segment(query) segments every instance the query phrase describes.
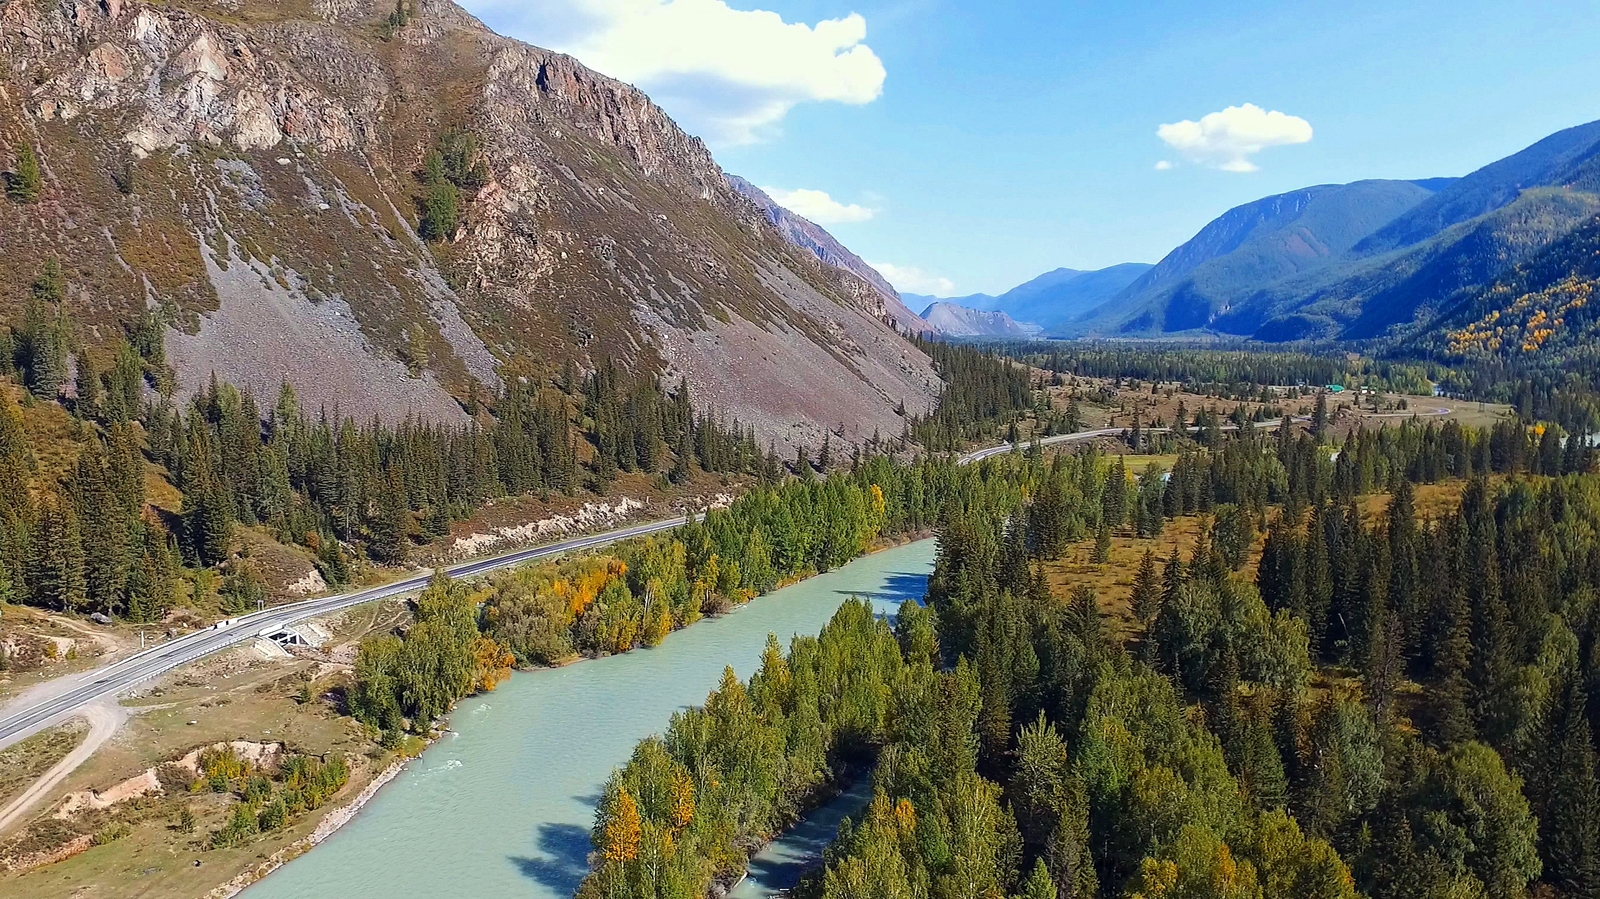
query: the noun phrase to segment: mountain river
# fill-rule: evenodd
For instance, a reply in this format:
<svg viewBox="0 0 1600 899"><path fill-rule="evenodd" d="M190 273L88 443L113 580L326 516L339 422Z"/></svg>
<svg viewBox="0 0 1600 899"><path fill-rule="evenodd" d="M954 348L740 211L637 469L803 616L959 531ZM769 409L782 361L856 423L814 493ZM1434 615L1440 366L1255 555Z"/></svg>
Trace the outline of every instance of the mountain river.
<svg viewBox="0 0 1600 899"><path fill-rule="evenodd" d="M744 679L755 671L767 635L816 634L847 596L871 597L880 613L891 614L901 601L922 597L936 546L931 538L864 557L843 567L758 598L729 615L702 621L672 635L659 647L557 668L518 673L492 693L463 700L451 717L450 730L332 837L244 891L244 899L391 899L408 896L524 897L528 899L569 899L584 876L594 810L606 779L643 737L663 731L673 711L701 703L729 664ZM831 826L802 826L763 855L737 893L740 899L766 897L797 874L794 857L818 851L831 836ZM837 817L824 808L814 825ZM860 797L845 798L859 808Z"/></svg>

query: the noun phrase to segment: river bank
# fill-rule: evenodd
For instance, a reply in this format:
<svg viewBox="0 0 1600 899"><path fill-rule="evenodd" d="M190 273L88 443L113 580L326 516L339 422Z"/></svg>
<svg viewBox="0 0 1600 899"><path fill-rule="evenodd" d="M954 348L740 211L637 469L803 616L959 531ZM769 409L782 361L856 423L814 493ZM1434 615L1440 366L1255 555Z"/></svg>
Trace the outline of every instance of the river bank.
<svg viewBox="0 0 1600 899"><path fill-rule="evenodd" d="M738 614L707 619L676 633L660 646L556 668L519 672L496 692L463 700L445 733L314 852L304 852L243 891L251 899L294 899L331 895L350 897L476 892L568 899L587 869L588 831L600 789L613 766L624 762L636 741L663 728L673 711L702 700L729 664L743 677L755 669L766 634L816 633L849 594L875 598L884 612L923 593L933 557L933 541L925 540L889 548L746 603Z"/></svg>

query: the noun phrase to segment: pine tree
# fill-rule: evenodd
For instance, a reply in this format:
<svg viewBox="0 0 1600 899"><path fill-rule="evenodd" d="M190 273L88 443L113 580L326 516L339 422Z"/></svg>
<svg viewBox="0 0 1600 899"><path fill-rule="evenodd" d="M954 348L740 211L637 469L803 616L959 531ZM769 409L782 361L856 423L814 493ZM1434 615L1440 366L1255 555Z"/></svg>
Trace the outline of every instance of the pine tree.
<svg viewBox="0 0 1600 899"><path fill-rule="evenodd" d="M73 410L80 419L91 420L99 418L101 386L100 376L94 367L92 361L86 352L79 352L76 363L77 371L75 397Z"/></svg>
<svg viewBox="0 0 1600 899"><path fill-rule="evenodd" d="M369 524L371 539L370 547L374 557L385 564L396 565L404 564L407 559L411 516L406 500L403 482L398 465L391 464L384 475L384 487L379 492L374 513Z"/></svg>
<svg viewBox="0 0 1600 899"><path fill-rule="evenodd" d="M1575 677L1570 679L1559 701L1549 714L1549 725L1539 750L1541 756L1529 786L1539 824L1545 879L1559 887L1565 896L1600 896L1600 786L1596 777L1596 756L1587 714L1585 693Z"/></svg>
<svg viewBox="0 0 1600 899"><path fill-rule="evenodd" d="M1112 544L1111 528L1106 520L1103 518L1097 530L1095 546L1091 558L1091 562L1098 565L1108 563Z"/></svg>
<svg viewBox="0 0 1600 899"><path fill-rule="evenodd" d="M1127 495L1127 474L1123 459L1120 455L1113 463L1107 474L1102 494L1102 519L1108 528L1120 528L1126 519Z"/></svg>
<svg viewBox="0 0 1600 899"><path fill-rule="evenodd" d="M1161 607L1162 595L1160 579L1153 550L1147 548L1135 578L1131 603L1135 617L1147 627L1153 622Z"/></svg>
<svg viewBox="0 0 1600 899"><path fill-rule="evenodd" d="M78 503L78 516L84 544L94 549L85 555L83 570L87 602L91 609L107 615L119 615L123 610L129 565L127 542L132 532L127 510L108 483L103 448L96 439L91 441L80 454L75 471L75 485Z"/></svg>
<svg viewBox="0 0 1600 899"><path fill-rule="evenodd" d="M40 163L36 152L31 144L25 142L17 145L16 150L17 163L14 171L8 179L8 193L13 200L20 203L33 203L39 199L42 188L42 175Z"/></svg>
<svg viewBox="0 0 1600 899"><path fill-rule="evenodd" d="M72 611L82 606L85 600L84 553L77 517L71 503L54 490L47 490L41 498L32 541L32 552L26 578L32 604L57 611Z"/></svg>
<svg viewBox="0 0 1600 899"><path fill-rule="evenodd" d="M669 480L674 484L681 485L688 482L692 478L692 473L690 457L692 452L686 432L679 440L674 450L674 462L669 474Z"/></svg>
<svg viewBox="0 0 1600 899"><path fill-rule="evenodd" d="M1059 899L1057 887L1050 875L1043 859L1035 861L1035 866L1028 877L1017 899Z"/></svg>
<svg viewBox="0 0 1600 899"><path fill-rule="evenodd" d="M60 306L65 294L64 276L57 260L51 256L45 262L32 288L24 309L23 328L20 334L24 372L29 390L39 398L54 399L67 377L66 358L70 327Z"/></svg>

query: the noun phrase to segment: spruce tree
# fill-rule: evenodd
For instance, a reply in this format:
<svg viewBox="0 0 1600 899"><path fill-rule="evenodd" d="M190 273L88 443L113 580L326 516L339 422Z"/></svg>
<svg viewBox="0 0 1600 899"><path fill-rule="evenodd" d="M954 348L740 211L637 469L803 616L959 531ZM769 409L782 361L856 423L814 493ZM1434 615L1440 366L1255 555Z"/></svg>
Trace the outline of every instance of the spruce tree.
<svg viewBox="0 0 1600 899"><path fill-rule="evenodd" d="M67 377L66 355L70 329L60 305L65 295L64 276L57 260L52 256L46 260L25 304L20 346L27 386L35 396L45 399L54 399Z"/></svg>
<svg viewBox="0 0 1600 899"><path fill-rule="evenodd" d="M1091 559L1092 564L1102 565L1109 561L1112 544L1111 528L1106 520L1102 519L1096 533L1096 539Z"/></svg>
<svg viewBox="0 0 1600 899"><path fill-rule="evenodd" d="M98 418L101 402L101 383L100 376L94 367L92 361L86 352L80 352L76 359L77 374L75 383L76 395L72 411L81 419L90 420Z"/></svg>
<svg viewBox="0 0 1600 899"><path fill-rule="evenodd" d="M17 163L8 180L8 194L15 201L21 203L33 203L39 199L42 189L42 175L40 163L36 152L31 144L24 142L18 144L15 151Z"/></svg>
<svg viewBox="0 0 1600 899"><path fill-rule="evenodd" d="M1585 692L1572 676L1548 717L1549 725L1537 751L1540 756L1529 786L1539 824L1545 879L1569 896L1600 896L1600 786L1596 777L1596 755L1588 719Z"/></svg>
<svg viewBox="0 0 1600 899"><path fill-rule="evenodd" d="M57 611L72 611L81 607L85 601L84 552L77 516L70 501L51 488L41 498L31 546L32 551L26 578L32 604Z"/></svg>
<svg viewBox="0 0 1600 899"><path fill-rule="evenodd" d="M1153 622L1161 607L1162 595L1160 579L1153 550L1147 548L1135 578L1131 603L1135 618L1147 627Z"/></svg>

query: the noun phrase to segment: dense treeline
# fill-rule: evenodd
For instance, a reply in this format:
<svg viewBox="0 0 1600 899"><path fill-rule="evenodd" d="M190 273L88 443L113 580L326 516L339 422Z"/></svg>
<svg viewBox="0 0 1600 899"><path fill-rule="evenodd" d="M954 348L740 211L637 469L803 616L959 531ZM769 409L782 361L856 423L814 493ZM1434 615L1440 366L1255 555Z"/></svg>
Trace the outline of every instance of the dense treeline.
<svg viewBox="0 0 1600 899"><path fill-rule="evenodd" d="M17 487L0 499L0 601L18 600L48 608L154 621L174 602L183 569L220 566L226 575L218 599L225 612L252 608L264 593L252 564L238 557L237 527L261 526L280 541L309 548L328 583L347 583L358 555L382 564L403 564L416 541L437 538L488 500L499 496L605 490L618 471L638 471L683 483L695 470L747 474L775 483L785 472L771 452L761 453L752 430L692 407L685 383L664 392L652 378L627 376L609 362L581 377L571 370L555 384L541 387L513 381L484 407L470 397L466 425L359 423L335 410L304 411L287 385L265 411L250 392L212 381L182 407L171 400L172 376L163 356L161 318L152 312L112 348L110 367L83 352L69 365L74 327L61 310L61 270L47 262L29 299L20 330L5 329L0 347L0 475ZM6 374L27 387L24 402L61 404L74 418L64 437L76 461L64 471L42 464ZM147 464L159 465L182 496L181 510L171 515L152 508L145 494Z"/></svg>
<svg viewBox="0 0 1600 899"><path fill-rule="evenodd" d="M408 420L391 427L375 421L365 425L324 412L313 420L300 409L292 388L283 388L274 407L263 417L251 393L216 384L200 392L185 412L163 402L150 407L145 423L152 460L165 467L185 497L181 542L190 561L210 565L225 558L234 524L263 524L283 540L325 548L324 567L340 575L340 543L359 545L377 562L403 563L415 539L443 536L452 520L465 517L490 497L575 490L587 486L602 490L617 470L660 472L666 465L669 444L682 450L681 467L696 457L708 471L759 471L755 439L736 424L729 430L693 412L682 384L675 396L662 395L648 377L626 382L609 364L584 380L582 408L594 443L594 459L587 480L579 462L579 438L569 397L561 391L510 384L494 402L490 425L448 426Z"/></svg>
<svg viewBox="0 0 1600 899"><path fill-rule="evenodd" d="M1297 609L1273 608L1222 557L1214 532L1185 560L1147 561L1137 579L1133 607L1148 626L1135 657L1113 643L1094 594L1083 588L1062 599L1044 589L1026 533L1032 509L997 505L946 529L928 595L949 677L970 677L969 702L935 701L928 711L962 709L953 733L969 755L929 765L925 748L953 741L924 735L886 748L875 778L879 795L858 825L845 826L802 896L1252 896L1256 897L1349 896L1518 896L1539 875L1538 822L1514 766L1469 732L1452 742L1419 740L1393 703L1368 693L1307 690L1317 647ZM959 832L977 852L950 868L955 842L941 826L949 809L988 809Z"/></svg>
<svg viewBox="0 0 1600 899"><path fill-rule="evenodd" d="M868 550L876 537L918 531L930 526L961 473L951 462L929 461L906 465L876 456L849 472L839 472L821 481L790 480L778 486L754 488L731 504L664 536L627 541L601 554L526 567L495 576L485 615L492 635L509 647L523 664L551 664L574 654L622 653L639 645L656 645L672 631L802 577L842 565Z"/></svg>
<svg viewBox="0 0 1600 899"><path fill-rule="evenodd" d="M998 355L981 351L971 346L933 341L917 335L912 342L932 359L945 385L936 408L926 417L913 417L908 424L910 435L926 449L937 451L959 450L976 440L990 439L1000 434L1000 426L1033 407L1037 399L1029 370Z"/></svg>
<svg viewBox="0 0 1600 899"><path fill-rule="evenodd" d="M835 897L968 895L1184 897L1423 896L1521 896L1540 883L1561 895L1591 896L1600 891L1600 796L1588 692L1598 677L1600 476L1585 474L1489 482L1484 471L1561 471L1564 453L1538 454L1539 441L1463 431L1464 447L1443 451L1442 429L1419 428L1381 450L1378 437L1356 437L1340 456L1356 459L1341 475L1328 463L1306 491L1292 485L1254 581L1227 557L1229 506L1217 505L1212 525L1189 559L1147 557L1135 580L1132 606L1145 631L1133 647L1114 645L1092 592L1052 597L1039 580L1038 502L968 517L945 528L929 595L944 660L975 674L976 701L959 732L975 747L975 761L949 770L920 760L903 774L902 753L924 753L928 738L884 750L877 778L879 795L858 826L846 827L802 895ZM975 792L945 778L971 769L1005 797L1013 819L979 831L988 845L972 893L940 887L951 846L944 833L922 834L920 823L952 804L972 809ZM1435 523L1416 520L1411 482L1449 476L1455 459L1474 472L1457 512ZM1386 482L1396 489L1386 512L1371 523L1349 504L1350 492ZM1312 685L1314 670L1334 663L1360 676L1349 686ZM1079 518L1093 518L1093 502L1078 499Z"/></svg>
<svg viewBox="0 0 1600 899"><path fill-rule="evenodd" d="M457 700L472 693L491 690L508 675L515 660L501 645L480 632L481 606L487 594L437 571L428 587L413 601L413 621L402 635L386 634L363 639L356 661L353 682L346 695L347 710L356 718L381 733L385 743L397 742L407 728L426 733L434 720L445 713Z"/></svg>
<svg viewBox="0 0 1600 899"><path fill-rule="evenodd" d="M795 636L786 657L775 637L770 637L758 672L744 685L729 668L703 707L675 713L664 735L639 743L628 763L610 778L598 808L592 838L596 851L594 869L577 892L584 899L647 897L693 899L707 895L713 877L727 879L743 866L747 850L794 821L812 795L829 780L832 768L880 743L896 712L895 697L910 679L930 683L934 676L926 658L917 666L907 665L888 625L873 615L870 603L851 599L844 604L818 637Z"/></svg>
<svg viewBox="0 0 1600 899"><path fill-rule="evenodd" d="M1410 393L1427 393L1431 368L1404 361L1352 359L1343 351L1309 352L1249 349L1212 349L1179 344L1143 343L1108 344L1091 342L1027 341L981 344L1019 361L1060 375L1187 384L1194 392L1215 393L1233 390L1247 394L1265 385L1318 387L1329 384L1364 385Z"/></svg>
<svg viewBox="0 0 1600 899"><path fill-rule="evenodd" d="M972 486L979 475L943 459L906 464L875 456L819 481L791 479L778 486L753 488L725 509L717 509L665 535L632 539L601 553L526 566L495 575L479 589L438 576L414 603L414 624L402 635L383 635L363 641L347 703L352 714L394 741L407 730L423 732L458 699L473 692L492 689L513 665L555 664L578 653L595 656L657 645L671 632L784 584L843 564L866 552L879 536L915 532L929 527L947 502Z"/></svg>
<svg viewBox="0 0 1600 899"><path fill-rule="evenodd" d="M1134 475L1091 451L1046 462L1031 454L998 460L942 510L939 553L925 608L908 604L896 623L901 659L859 652L857 678L887 685L889 715L867 740L832 747L840 764L876 749L875 799L858 823L848 823L797 895L816 897L1343 897L1522 896L1540 879L1574 897L1600 889L1600 802L1587 691L1599 672L1600 602L1600 476L1588 475L1589 452L1511 423L1485 431L1417 423L1351 436L1334 458L1308 433L1244 431L1182 454L1170 477ZM748 827L696 828L692 814L673 817L667 769L687 771L737 742L751 771L782 771L790 733L780 727L761 740L647 747L615 779L595 824L596 870L584 888L593 896L700 896L711 878L734 874L748 849L784 820L814 785L786 792L773 777L745 779L747 793L716 802L761 810ZM1133 584L1137 639L1118 644L1092 591L1052 596L1040 566L1071 542L1115 530L1155 534L1170 516L1203 512L1209 523L1189 558L1146 556ZM1412 483L1470 477L1459 513L1438 523L1416 521ZM1391 486L1396 494L1376 525L1352 510L1355 497ZM1278 507L1259 571L1246 569L1261 519ZM670 854L685 879L649 879ZM772 710L750 713L759 728L782 721ZM1326 680L1326 670L1355 671L1356 680Z"/></svg>

